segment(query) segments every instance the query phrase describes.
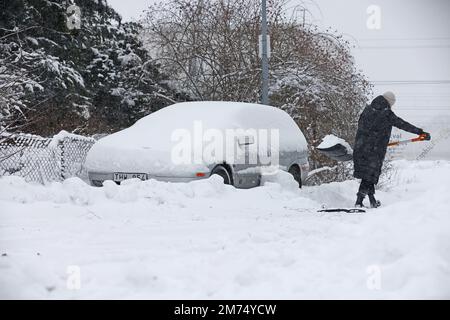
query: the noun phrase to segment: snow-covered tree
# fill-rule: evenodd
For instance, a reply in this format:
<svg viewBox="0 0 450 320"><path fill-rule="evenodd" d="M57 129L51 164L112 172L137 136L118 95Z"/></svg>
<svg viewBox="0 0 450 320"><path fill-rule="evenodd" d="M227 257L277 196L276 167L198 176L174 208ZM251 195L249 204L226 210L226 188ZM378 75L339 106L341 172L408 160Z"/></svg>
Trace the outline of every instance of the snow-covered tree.
<svg viewBox="0 0 450 320"><path fill-rule="evenodd" d="M54 133L62 129L88 133L114 131L129 125L139 118L172 102L180 97L168 87L166 77L160 73L139 39L140 24L134 23L121 23L121 17L103 0L9 0L2 8L0 15L0 88L4 88L0 97L0 125L20 126L21 130L45 135ZM67 8L74 3L81 9L81 28L69 28Z"/></svg>
<svg viewBox="0 0 450 320"><path fill-rule="evenodd" d="M272 69L270 86L271 100L273 104L288 112L294 119L305 134L310 145L311 164L314 169L321 165L335 165L314 149L325 135L332 133L353 143L359 114L367 102L367 97L371 90L370 85L361 72L356 70L349 43L334 31L328 30L323 32L313 25L305 28L293 18L273 27L271 32L273 48L283 48L275 51L272 60ZM336 176L329 175L333 181L338 178L348 178L346 173L351 171L344 170L335 171Z"/></svg>

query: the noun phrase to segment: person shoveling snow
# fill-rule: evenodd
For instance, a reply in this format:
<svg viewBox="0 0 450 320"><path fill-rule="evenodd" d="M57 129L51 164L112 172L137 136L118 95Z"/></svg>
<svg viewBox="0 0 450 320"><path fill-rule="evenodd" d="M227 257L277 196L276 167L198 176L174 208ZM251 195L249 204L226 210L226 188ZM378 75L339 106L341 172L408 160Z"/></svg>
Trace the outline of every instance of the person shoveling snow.
<svg viewBox="0 0 450 320"><path fill-rule="evenodd" d="M366 195L369 195L370 206L374 208L378 207L381 203L375 199L375 186L378 182L386 152L388 146L396 146L413 142L422 141L431 139L430 134L396 116L391 109L395 102L395 95L391 92L387 92L375 98L370 105L366 106L361 115L358 122L358 128L354 145L354 151L346 141L333 135L328 135L324 137L321 143L316 149L330 158L337 161L346 161L353 160L354 164L354 177L362 180L358 192L355 207L363 208L363 201ZM389 140L393 126L408 132L414 133L420 135L418 137L401 141L388 142ZM328 209L324 211L331 211L336 209Z"/></svg>
<svg viewBox="0 0 450 320"><path fill-rule="evenodd" d="M358 122L358 128L355 140L353 153L354 169L354 177L362 180L357 194L356 207L363 207L363 201L366 195L368 195L371 207L376 209L381 203L375 199L375 186L378 182L390 137L393 126L408 132L417 134L422 136L424 140L431 140L430 134L398 117L391 109L396 100L394 93L387 92L375 98L370 105L366 106L361 115Z"/></svg>

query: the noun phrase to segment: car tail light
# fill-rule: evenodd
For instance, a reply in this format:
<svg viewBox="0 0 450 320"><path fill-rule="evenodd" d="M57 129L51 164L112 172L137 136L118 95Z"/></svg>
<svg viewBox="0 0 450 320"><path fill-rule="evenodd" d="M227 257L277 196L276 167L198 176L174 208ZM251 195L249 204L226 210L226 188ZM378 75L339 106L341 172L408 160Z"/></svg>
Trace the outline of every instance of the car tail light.
<svg viewBox="0 0 450 320"><path fill-rule="evenodd" d="M198 177L205 177L206 174L203 172L197 172L196 175Z"/></svg>

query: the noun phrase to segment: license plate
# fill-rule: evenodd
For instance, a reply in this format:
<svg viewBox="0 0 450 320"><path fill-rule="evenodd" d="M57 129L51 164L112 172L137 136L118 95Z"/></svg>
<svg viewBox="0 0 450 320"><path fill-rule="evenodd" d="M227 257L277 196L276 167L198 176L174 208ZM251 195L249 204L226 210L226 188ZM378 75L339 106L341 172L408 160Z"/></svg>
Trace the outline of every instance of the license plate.
<svg viewBox="0 0 450 320"><path fill-rule="evenodd" d="M148 177L146 173L114 173L114 175L113 180L116 182L120 182L127 179L131 179L136 178L142 180L147 180L148 178Z"/></svg>

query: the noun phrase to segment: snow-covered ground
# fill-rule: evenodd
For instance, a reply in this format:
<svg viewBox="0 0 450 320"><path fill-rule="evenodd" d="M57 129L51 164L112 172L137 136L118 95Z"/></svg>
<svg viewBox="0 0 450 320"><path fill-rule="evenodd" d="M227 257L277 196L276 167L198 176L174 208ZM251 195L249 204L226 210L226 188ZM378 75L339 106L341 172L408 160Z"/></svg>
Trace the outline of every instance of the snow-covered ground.
<svg viewBox="0 0 450 320"><path fill-rule="evenodd" d="M384 206L360 215L315 212L325 203L330 206L352 206L358 185L356 180L297 190L291 177L281 174L268 180L263 187L247 190L239 190L223 185L218 177L186 184L130 181L121 186L110 183L102 188L90 187L77 178L45 186L29 184L16 177L0 177L0 298L172 298L176 299L263 298L275 299L324 298L450 298L450 212L448 204L450 191L450 161L429 161L415 162L399 161L394 164L398 172L378 194Z"/></svg>

